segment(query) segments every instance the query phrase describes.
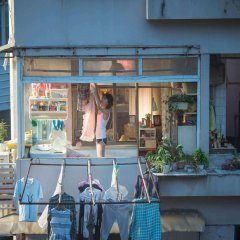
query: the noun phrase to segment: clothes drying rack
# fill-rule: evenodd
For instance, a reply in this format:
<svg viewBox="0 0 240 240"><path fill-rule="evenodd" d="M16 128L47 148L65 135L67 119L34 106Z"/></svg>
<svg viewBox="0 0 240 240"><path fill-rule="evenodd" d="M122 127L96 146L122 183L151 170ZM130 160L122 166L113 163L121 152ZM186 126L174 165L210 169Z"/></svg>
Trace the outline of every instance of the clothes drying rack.
<svg viewBox="0 0 240 240"><path fill-rule="evenodd" d="M89 186L90 187L91 201L89 202L83 202L67 203L67 204L80 205L84 205L89 204L87 205L104 204L143 204L160 203L160 196L159 192L154 183L154 179L153 174L147 162L144 158L137 157L137 161L133 162L117 163L116 158L106 158L112 160L112 163L92 163L91 159L82 158L82 159L87 160L87 163L81 163L77 164L73 163L67 163L67 160L73 158L53 158L58 159L64 160L62 164L58 163L41 163L39 158L31 158L26 177L23 189L23 192L20 197L19 202L20 205L49 205L49 202L22 202L23 198L31 169L34 166L63 166L64 168L68 167L87 167L87 171ZM109 202L107 201L95 201L94 196L92 178L93 180L91 169L92 166L96 167L111 166L115 166L117 165L119 166L124 165L137 165L139 170L140 176L141 177L146 198L142 198L141 201L118 200ZM156 191L157 199L155 200L150 197L147 184L144 178L144 172L143 174L142 164L146 165L147 172L149 175L149 179L152 183L155 193ZM117 194L119 197L119 185L117 175L116 177L116 184ZM59 194L59 203L63 205L66 203L61 201L61 194Z"/></svg>

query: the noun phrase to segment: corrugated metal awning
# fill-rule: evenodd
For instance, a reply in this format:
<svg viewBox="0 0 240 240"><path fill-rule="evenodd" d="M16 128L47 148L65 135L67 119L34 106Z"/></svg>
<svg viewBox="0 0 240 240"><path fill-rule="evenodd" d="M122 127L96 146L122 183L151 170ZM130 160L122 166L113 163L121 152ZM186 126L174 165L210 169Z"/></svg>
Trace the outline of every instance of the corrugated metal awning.
<svg viewBox="0 0 240 240"><path fill-rule="evenodd" d="M5 236L3 235L8 235L27 234L46 234L46 230L40 228L40 227L37 222L19 222L18 220L19 218L17 214L11 214L0 219L0 235Z"/></svg>

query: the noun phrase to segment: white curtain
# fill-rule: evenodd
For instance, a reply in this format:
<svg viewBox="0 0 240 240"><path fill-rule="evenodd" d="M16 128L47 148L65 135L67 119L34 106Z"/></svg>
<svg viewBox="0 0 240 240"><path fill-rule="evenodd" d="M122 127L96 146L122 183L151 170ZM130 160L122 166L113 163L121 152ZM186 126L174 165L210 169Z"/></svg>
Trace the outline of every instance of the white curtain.
<svg viewBox="0 0 240 240"><path fill-rule="evenodd" d="M142 118L145 118L145 115L149 113L151 114L151 107L152 97L152 93L151 88L139 88L139 119L140 122Z"/></svg>
<svg viewBox="0 0 240 240"><path fill-rule="evenodd" d="M136 96L136 89L131 89L130 87L129 92L129 115L136 115L136 100L135 102Z"/></svg>

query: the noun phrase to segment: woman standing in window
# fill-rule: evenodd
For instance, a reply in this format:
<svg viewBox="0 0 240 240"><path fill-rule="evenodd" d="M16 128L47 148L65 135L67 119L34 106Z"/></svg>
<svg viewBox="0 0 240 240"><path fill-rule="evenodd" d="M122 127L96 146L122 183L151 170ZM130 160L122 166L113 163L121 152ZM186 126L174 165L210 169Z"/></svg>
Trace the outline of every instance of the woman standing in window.
<svg viewBox="0 0 240 240"><path fill-rule="evenodd" d="M113 96L109 93L105 93L103 96L101 102L95 85L91 91L94 96L98 110L97 118L96 131L96 143L97 157L105 157L105 147L107 143L107 138L106 127L110 117L110 111L113 104Z"/></svg>

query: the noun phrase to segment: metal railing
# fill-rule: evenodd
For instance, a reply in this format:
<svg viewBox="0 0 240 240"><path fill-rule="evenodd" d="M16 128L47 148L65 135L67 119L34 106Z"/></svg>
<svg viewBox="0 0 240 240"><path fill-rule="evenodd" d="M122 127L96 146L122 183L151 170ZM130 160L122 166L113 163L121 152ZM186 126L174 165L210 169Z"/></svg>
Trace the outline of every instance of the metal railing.
<svg viewBox="0 0 240 240"><path fill-rule="evenodd" d="M0 217L4 216L15 211L13 196L14 194L15 171L15 163L0 163Z"/></svg>

